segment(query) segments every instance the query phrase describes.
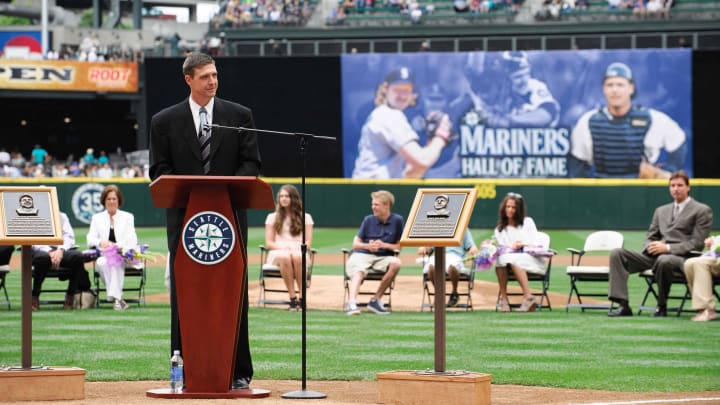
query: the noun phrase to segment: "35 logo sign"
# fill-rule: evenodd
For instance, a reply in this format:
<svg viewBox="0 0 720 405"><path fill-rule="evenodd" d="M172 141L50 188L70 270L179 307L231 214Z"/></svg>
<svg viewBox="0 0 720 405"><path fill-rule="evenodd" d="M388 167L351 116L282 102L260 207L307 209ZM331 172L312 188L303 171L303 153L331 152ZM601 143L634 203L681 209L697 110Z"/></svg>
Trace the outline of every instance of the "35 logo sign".
<svg viewBox="0 0 720 405"><path fill-rule="evenodd" d="M86 183L81 186L73 193L71 205L73 213L78 220L89 225L93 215L104 210L100 198L104 185L97 183Z"/></svg>

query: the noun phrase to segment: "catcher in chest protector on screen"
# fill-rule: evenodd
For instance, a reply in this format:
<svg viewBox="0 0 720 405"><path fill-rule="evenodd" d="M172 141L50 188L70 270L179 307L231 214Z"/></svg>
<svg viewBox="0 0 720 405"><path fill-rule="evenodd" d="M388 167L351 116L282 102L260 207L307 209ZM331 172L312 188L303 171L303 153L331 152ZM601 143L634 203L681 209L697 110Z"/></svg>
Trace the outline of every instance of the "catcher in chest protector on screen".
<svg viewBox="0 0 720 405"><path fill-rule="evenodd" d="M571 152L568 159L568 166L570 177L665 178L670 178L671 172L683 168L687 149L685 133L675 120L664 113L632 102L637 93L632 70L625 63L615 62L606 67L602 86L606 101L606 106L586 112L581 116L571 134ZM663 163L659 162L663 151L666 156Z"/></svg>

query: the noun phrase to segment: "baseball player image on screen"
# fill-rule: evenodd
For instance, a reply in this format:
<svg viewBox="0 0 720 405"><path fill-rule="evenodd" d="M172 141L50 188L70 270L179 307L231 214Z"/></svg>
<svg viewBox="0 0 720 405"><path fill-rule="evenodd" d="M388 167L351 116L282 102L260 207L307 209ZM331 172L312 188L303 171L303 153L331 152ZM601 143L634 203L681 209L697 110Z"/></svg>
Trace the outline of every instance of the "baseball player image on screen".
<svg viewBox="0 0 720 405"><path fill-rule="evenodd" d="M632 103L636 91L632 70L624 63L614 62L607 67L603 79L603 91L607 105L587 112L581 116L571 134L571 152L568 158L568 171L570 177L664 178L669 178L671 172L683 168L686 151L686 135L679 125L665 113ZM664 149L666 156L664 163L658 161Z"/></svg>
<svg viewBox="0 0 720 405"><path fill-rule="evenodd" d="M433 127L429 134L430 138L424 147L419 144L419 137L412 127L403 111L415 102L417 95L413 92L415 84L413 72L408 67L401 67L391 71L377 89L374 108L363 125L358 146L358 153L352 177L364 179L411 178L421 178L425 173L438 159L442 151L451 141L451 124L447 114L439 111L433 111L428 118L429 125Z"/></svg>
<svg viewBox="0 0 720 405"><path fill-rule="evenodd" d="M488 126L493 127L556 127L560 116L560 106L545 82L531 76L531 66L526 52L520 51L505 51L500 56L489 62L488 74L501 78L496 85L501 85L504 91L494 100L485 100L486 104L482 113Z"/></svg>

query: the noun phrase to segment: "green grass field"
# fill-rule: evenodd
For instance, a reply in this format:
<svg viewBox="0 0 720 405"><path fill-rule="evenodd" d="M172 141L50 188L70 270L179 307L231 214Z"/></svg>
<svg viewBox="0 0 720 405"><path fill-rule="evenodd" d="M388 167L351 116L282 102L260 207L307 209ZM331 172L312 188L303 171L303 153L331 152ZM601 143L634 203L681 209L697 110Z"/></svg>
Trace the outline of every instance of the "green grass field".
<svg viewBox="0 0 720 405"><path fill-rule="evenodd" d="M447 368L491 373L495 384L513 384L625 391L656 391L675 392L720 390L720 322L696 323L689 321L690 313L678 318L655 319L645 316L610 320L603 311L569 311L556 307L552 312L499 314L493 311L453 312L447 314ZM63 311L60 306L43 306L41 311L33 313L33 365L72 365L86 369L88 381L157 380L167 379L169 354L169 304L151 303L144 307L116 313L107 304L97 310ZM351 318L339 311L312 311L308 312L307 349L307 377L312 380L373 380L377 372L402 369L433 369L434 317L430 312L395 312L386 318L368 314ZM300 315L282 310L251 307L250 313L251 346L256 379L301 379ZM13 310L0 309L0 365L17 365L20 361L20 273L13 271L7 279ZM349 244L355 229L317 229L313 245L322 253L337 253ZM588 231L551 231L553 247L563 253L566 247L580 247ZM164 230L155 228L139 229L139 238L157 252L165 252ZM147 294L165 293L163 282L164 265L157 264L149 267ZM563 294L569 291L569 281L562 266L554 266L550 290ZM644 291L642 279L631 277L631 301L637 305ZM252 228L249 237L251 253L263 240L262 229ZM643 232L625 232L627 247L639 246ZM314 275L340 274L340 266L316 266ZM495 281L493 272L481 272L477 279ZM477 242L490 235L489 230L474 231ZM257 279L257 264L250 264L249 279ZM78 228L77 235L85 236L86 229Z"/></svg>

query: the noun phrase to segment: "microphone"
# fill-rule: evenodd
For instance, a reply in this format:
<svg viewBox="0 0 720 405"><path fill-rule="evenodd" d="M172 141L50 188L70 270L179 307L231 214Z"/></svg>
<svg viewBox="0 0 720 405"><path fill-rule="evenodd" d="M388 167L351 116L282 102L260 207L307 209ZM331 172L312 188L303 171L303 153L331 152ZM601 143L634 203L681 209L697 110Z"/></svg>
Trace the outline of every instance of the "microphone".
<svg viewBox="0 0 720 405"><path fill-rule="evenodd" d="M225 126L217 124L204 124L203 126L204 130L208 131L209 130L213 128L218 129L228 129L238 131L252 131L265 132L267 131L255 129L254 128L240 127L241 126L235 127Z"/></svg>
<svg viewBox="0 0 720 405"><path fill-rule="evenodd" d="M226 129L238 131L253 131L257 133L263 133L284 135L293 136L309 137L318 139L322 139L334 141L337 139L332 137L317 135L303 133L279 131L262 129L242 127L242 126L233 127L229 126L225 126L217 124L204 124L203 128L206 130L213 128L220 129Z"/></svg>

